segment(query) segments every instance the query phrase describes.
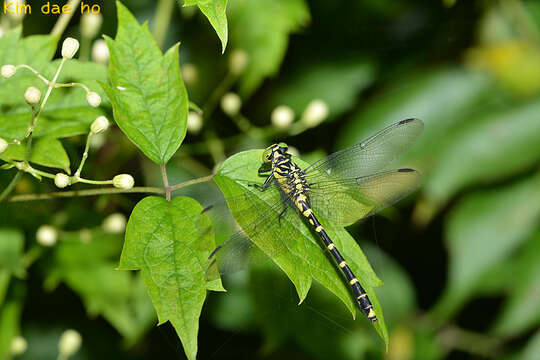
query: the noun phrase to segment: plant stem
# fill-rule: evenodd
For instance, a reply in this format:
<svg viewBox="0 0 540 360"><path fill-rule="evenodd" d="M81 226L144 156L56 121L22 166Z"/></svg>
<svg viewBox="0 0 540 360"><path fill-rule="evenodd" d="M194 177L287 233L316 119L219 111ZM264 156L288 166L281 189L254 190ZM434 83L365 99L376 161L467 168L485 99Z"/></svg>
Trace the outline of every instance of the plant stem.
<svg viewBox="0 0 540 360"><path fill-rule="evenodd" d="M170 187L172 193L173 192L182 188L196 184L210 181L214 178L215 174L212 174L207 176L177 184Z"/></svg>
<svg viewBox="0 0 540 360"><path fill-rule="evenodd" d="M59 16L57 21L54 26L51 32L51 35L60 37L62 35L66 28L70 20L78 7L81 0L70 0L67 5L70 6L71 10L73 10L68 13L63 13Z"/></svg>
<svg viewBox="0 0 540 360"><path fill-rule="evenodd" d="M8 185L0 195L0 202L2 202L12 191L15 187L19 180L22 175L22 171L18 171L12 179L10 183Z"/></svg>
<svg viewBox="0 0 540 360"><path fill-rule="evenodd" d="M171 188L169 185L166 169L166 165L162 163L161 165L160 163L160 167L163 180L165 191L166 200L169 201L171 200Z"/></svg>
<svg viewBox="0 0 540 360"><path fill-rule="evenodd" d="M90 144L90 140L93 133L91 132L89 132L86 143L83 155L82 154L81 162L79 166L74 175L75 177L79 177L81 173L83 167L87 158L88 158L88 153Z"/></svg>
<svg viewBox="0 0 540 360"><path fill-rule="evenodd" d="M153 34L157 44L161 48L163 45L172 14L175 2L174 0L159 0L157 5L156 10L153 21Z"/></svg>
<svg viewBox="0 0 540 360"><path fill-rule="evenodd" d="M41 200L82 196L91 196L111 194L136 193L145 193L164 194L165 190L161 188L151 187L135 187L127 190L110 187L111 188L90 189L84 190L66 191L38 194L26 194L13 196L7 199L7 201L14 202Z"/></svg>
<svg viewBox="0 0 540 360"><path fill-rule="evenodd" d="M234 84L238 77L230 72L229 72L221 82L214 90L207 101L203 107L203 118L208 118L212 114L220 100L223 96Z"/></svg>

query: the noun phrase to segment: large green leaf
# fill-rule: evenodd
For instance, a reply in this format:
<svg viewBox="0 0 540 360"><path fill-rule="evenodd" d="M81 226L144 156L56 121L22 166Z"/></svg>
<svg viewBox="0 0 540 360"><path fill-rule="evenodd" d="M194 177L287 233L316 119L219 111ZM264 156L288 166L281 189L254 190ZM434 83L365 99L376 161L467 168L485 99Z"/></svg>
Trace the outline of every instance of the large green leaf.
<svg viewBox="0 0 540 360"><path fill-rule="evenodd" d="M63 281L81 297L90 316L102 315L108 321L123 335L127 343L134 343L153 323L155 316L150 300L145 292L138 285L140 281L129 273L116 270L116 261L121 245L121 238L117 235L94 234L90 242L81 242L78 234L68 234L63 236L54 253L54 261L50 269L47 285L49 289L56 285L59 281Z"/></svg>
<svg viewBox="0 0 540 360"><path fill-rule="evenodd" d="M444 319L454 313L471 294L484 274L492 268L500 265L537 227L540 216L540 176L536 176L506 187L472 194L457 205L447 222L446 229L446 241L449 251L450 262L449 267L449 282L442 298L436 307L436 312L440 318Z"/></svg>
<svg viewBox="0 0 540 360"><path fill-rule="evenodd" d="M70 162L69 158L61 142L53 138L40 138L33 144L31 152L30 162L43 166L62 169L69 173ZM6 151L0 155L0 159L5 161L14 160L23 160L25 156L26 148L25 144L23 144L18 146L14 145L8 147Z"/></svg>
<svg viewBox="0 0 540 360"><path fill-rule="evenodd" d="M445 147L431 173L425 180L424 191L427 197L434 202L444 202L462 187L476 183L493 181L532 166L540 159L540 122L538 116L540 109L540 101L535 101L504 112L488 113L469 125L453 133L451 143Z"/></svg>
<svg viewBox="0 0 540 360"><path fill-rule="evenodd" d="M230 5L231 39L235 48L243 49L249 56L249 64L240 81L240 93L247 95L254 91L266 77L276 74L280 66L287 49L289 35L308 22L310 18L308 7L304 0L235 0Z"/></svg>
<svg viewBox="0 0 540 360"><path fill-rule="evenodd" d="M356 101L359 92L371 84L374 78L374 65L364 59L354 59L321 63L317 63L307 67L303 66L295 71L293 76L281 82L277 89L271 94L268 101L272 107L283 104L290 106L298 115L302 112L311 100L322 99L329 106L329 116L334 117L339 115L353 107Z"/></svg>
<svg viewBox="0 0 540 360"><path fill-rule="evenodd" d="M185 0L184 6L190 6L197 5L199 8L207 18L215 30L222 43L222 51L224 52L227 44L228 38L228 31L226 14L227 0Z"/></svg>
<svg viewBox="0 0 540 360"><path fill-rule="evenodd" d="M154 40L146 24L140 26L134 17L122 4L118 2L118 31L115 40L106 38L110 53L109 73L111 85L101 84L112 104L115 120L121 129L135 145L139 147L144 154L156 163L165 164L179 147L185 136L187 128L188 101L187 92L181 77L179 63L178 44L174 46L163 55Z"/></svg>
<svg viewBox="0 0 540 360"><path fill-rule="evenodd" d="M341 299L351 312L355 315L357 307L355 300L351 297L349 289L341 274L322 249L319 239L315 238L310 228L298 216L289 216L278 224L277 220L270 224L271 228L254 234L248 234L256 245L263 250L273 248L287 248L288 250L276 256L272 254L272 259L286 274L294 284L301 302L305 299L313 278ZM225 161L220 168L214 178L226 198L234 197L237 201L229 202L232 214L237 222L242 228L246 229L262 214L273 212L276 219L279 215L280 209L273 208L274 203L281 201L278 192L271 204L268 199L263 200L258 189L251 187L249 183L262 183L262 178L256 175L259 167L262 151L254 150L236 154ZM353 238L343 229L331 229L328 233L349 264L373 302L374 308L380 320L373 325L387 343L387 334L382 311L373 288L383 284L375 274L361 250ZM260 210L249 213L243 211L254 202ZM253 196L243 202L239 196L249 191ZM307 164L298 159L299 166L306 166Z"/></svg>
<svg viewBox="0 0 540 360"><path fill-rule="evenodd" d="M205 298L208 285L206 281L207 259L215 245L210 221L207 215L201 215L202 207L193 199L186 197L178 197L169 202L163 198L154 196L145 198L138 203L131 214L126 231L126 237L119 267L126 270L141 270L143 279L157 312L160 325L168 320L173 324L183 344L188 359L195 359L197 352L198 321Z"/></svg>

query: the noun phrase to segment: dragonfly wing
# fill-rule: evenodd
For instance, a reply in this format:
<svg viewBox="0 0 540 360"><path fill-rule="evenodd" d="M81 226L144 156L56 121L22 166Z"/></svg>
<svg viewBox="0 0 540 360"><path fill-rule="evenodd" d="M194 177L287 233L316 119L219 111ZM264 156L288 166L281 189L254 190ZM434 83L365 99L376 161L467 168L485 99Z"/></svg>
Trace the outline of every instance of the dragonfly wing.
<svg viewBox="0 0 540 360"><path fill-rule="evenodd" d="M304 170L309 182L316 182L332 179L345 179L358 178L379 172L400 155L407 150L423 131L423 122L418 119L407 119L391 125L365 140L353 146L336 152L316 162L308 167Z"/></svg>
<svg viewBox="0 0 540 360"><path fill-rule="evenodd" d="M209 277L236 272L280 255L287 251L287 240L292 236L286 225L295 219L294 210L290 208L290 202L287 198L282 196L276 185L274 185L264 191L253 188L242 195L226 199L228 207L240 230L231 235L210 254L208 271Z"/></svg>
<svg viewBox="0 0 540 360"><path fill-rule="evenodd" d="M314 213L329 223L325 226L337 225L342 226L350 225L362 218L372 215L386 207L392 205L418 188L420 181L420 176L417 171L410 169L398 169L361 177L348 179L322 181L312 185L309 197Z"/></svg>

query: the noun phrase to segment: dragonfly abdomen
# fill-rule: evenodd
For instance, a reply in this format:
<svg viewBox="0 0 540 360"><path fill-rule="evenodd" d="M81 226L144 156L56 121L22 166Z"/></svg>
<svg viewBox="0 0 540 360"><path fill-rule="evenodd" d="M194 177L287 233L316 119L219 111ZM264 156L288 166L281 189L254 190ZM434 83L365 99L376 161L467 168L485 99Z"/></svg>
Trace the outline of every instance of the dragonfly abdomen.
<svg viewBox="0 0 540 360"><path fill-rule="evenodd" d="M377 321L377 318L371 302L367 294L350 268L339 251L326 232L316 217L313 213L311 208L302 195L297 201L297 206L315 229L315 230L320 236L325 246L330 252L351 286L360 309L365 316L373 322Z"/></svg>

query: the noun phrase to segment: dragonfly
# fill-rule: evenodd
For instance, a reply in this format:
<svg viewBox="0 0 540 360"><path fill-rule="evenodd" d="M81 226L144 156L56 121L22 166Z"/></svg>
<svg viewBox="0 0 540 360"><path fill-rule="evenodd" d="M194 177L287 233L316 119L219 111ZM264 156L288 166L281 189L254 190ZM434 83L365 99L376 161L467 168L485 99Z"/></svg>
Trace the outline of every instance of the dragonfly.
<svg viewBox="0 0 540 360"><path fill-rule="evenodd" d="M296 221L304 221L318 237L324 247L318 246L330 253L337 268L348 283L361 312L373 323L377 321L377 316L367 293L328 233L327 228L348 226L393 204L417 189L420 183L420 175L416 170L408 168L385 169L389 165L408 149L421 134L424 126L421 120L412 118L400 121L381 130L374 135L348 148L336 152L302 169L288 151L287 143L276 143L266 148L262 154L261 164L257 171L258 176L266 179L261 183L248 183L246 188L253 189L239 196L226 199L231 211L235 208L234 216L236 220L246 217L253 218L255 213L255 220L240 225L241 230L233 234L213 251L209 257L210 268L217 269L221 275L232 272L262 261L261 256L276 257L290 249L288 244L300 235L284 224ZM266 238L280 241L259 241L263 234Z"/></svg>

